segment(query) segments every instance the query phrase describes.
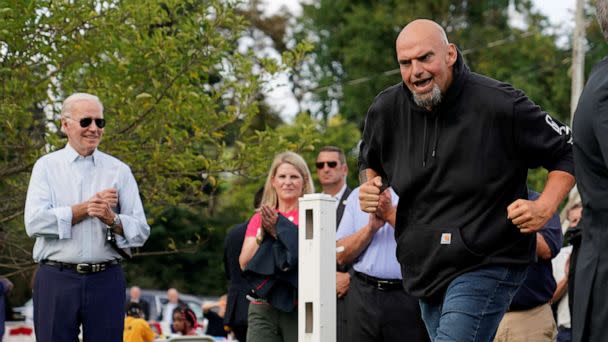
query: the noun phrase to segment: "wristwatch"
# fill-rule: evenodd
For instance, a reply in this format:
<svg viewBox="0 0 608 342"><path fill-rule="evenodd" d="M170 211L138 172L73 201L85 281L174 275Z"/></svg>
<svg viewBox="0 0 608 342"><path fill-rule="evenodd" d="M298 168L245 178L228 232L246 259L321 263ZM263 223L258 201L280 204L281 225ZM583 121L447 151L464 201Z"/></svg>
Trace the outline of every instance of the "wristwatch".
<svg viewBox="0 0 608 342"><path fill-rule="evenodd" d="M113 230L115 228L121 224L120 216L117 214L116 213L112 222L109 226L109 229Z"/></svg>

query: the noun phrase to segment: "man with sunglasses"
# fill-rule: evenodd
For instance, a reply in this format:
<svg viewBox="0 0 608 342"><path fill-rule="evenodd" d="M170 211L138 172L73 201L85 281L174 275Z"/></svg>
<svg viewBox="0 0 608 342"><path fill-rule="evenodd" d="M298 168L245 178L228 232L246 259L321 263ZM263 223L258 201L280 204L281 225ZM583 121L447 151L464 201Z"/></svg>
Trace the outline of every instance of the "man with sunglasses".
<svg viewBox="0 0 608 342"><path fill-rule="evenodd" d="M359 206L359 186L353 190L346 202L345 212L336 234L336 245L338 249L337 260L339 264L352 264L352 275L347 300L347 322L348 330L345 340L363 342L403 341L414 342L428 342L429 338L422 320L420 309L416 298L406 293L403 287L401 269L396 257L396 243L394 235L394 226L385 221L385 216L393 205L397 205L399 198L390 187L382 193L380 208L376 213L371 215L361 210Z"/></svg>
<svg viewBox="0 0 608 342"><path fill-rule="evenodd" d="M36 240L32 256L39 265L34 282L34 320L37 342L57 342L78 340L79 326L83 326L83 340L88 341L121 341L123 332L125 299L125 278L120 264L123 256L128 257L129 248L142 246L148 237L150 229L147 223L137 185L129 166L117 159L97 149L104 132L103 106L98 97L84 93L75 93L63 101L61 116L61 130L67 135L68 141L64 148L41 157L34 165L28 190L25 207L25 225L27 234Z"/></svg>
<svg viewBox="0 0 608 342"><path fill-rule="evenodd" d="M336 230L339 225L343 215L347 198L352 190L346 185L346 178L348 174L348 167L343 150L335 146L325 146L320 149L315 164L319 181L321 185L323 193L332 196L336 201ZM346 341L346 313L347 299L346 295L350 284L350 265L341 266L337 264L336 282L337 298L337 342Z"/></svg>

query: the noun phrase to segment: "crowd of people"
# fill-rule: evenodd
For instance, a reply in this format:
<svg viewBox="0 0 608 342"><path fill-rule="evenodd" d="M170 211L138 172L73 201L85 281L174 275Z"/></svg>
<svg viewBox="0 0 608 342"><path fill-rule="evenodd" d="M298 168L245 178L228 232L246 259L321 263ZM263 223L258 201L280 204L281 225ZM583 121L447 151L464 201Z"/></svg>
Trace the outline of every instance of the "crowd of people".
<svg viewBox="0 0 608 342"><path fill-rule="evenodd" d="M223 295L216 301L205 301L201 303L200 310L193 310L194 303L189 303L181 299L179 291L174 288L167 289L166 302L161 299L162 305L161 309L150 310L150 306L157 303L150 303L141 296L141 289L137 286L131 286L125 309L127 317L125 318L123 338L125 342L148 342L157 339L162 339L173 336L211 336L217 338L231 338L236 339L234 335L225 329L224 322L227 300L227 296ZM152 317L151 315L158 310L158 314ZM152 297L151 301L157 300Z"/></svg>
<svg viewBox="0 0 608 342"><path fill-rule="evenodd" d="M380 92L369 107L358 153L360 187L351 190L345 182L349 171L344 150L330 145L320 149L314 164L322 191L336 201L336 261L337 341L600 341L608 335L608 308L602 288L608 279L608 263L604 262L608 212L608 61L597 63L582 94L571 131L511 85L471 72L457 46L449 42L444 28L432 20L420 19L408 23L400 32L394 46L403 81ZM34 242L33 258L38 264L33 289L35 333L38 341L75 341L81 332L84 341L151 341L158 337L150 327L155 320L165 322L176 335L212 334L249 342L298 341L298 199L315 191L312 174L302 155L287 151L273 157L263 188L256 194L251 219L232 228L226 235L224 261L229 284L227 296L201 308L208 325L201 327L196 313L180 299L177 289L170 289L159 317L154 318L137 285L131 287L128 303L125 298L126 283L121 263L130 258L130 248L143 246L150 233L135 179L129 166L97 148L105 131L104 107L98 96L77 92L64 100L61 112L61 129L69 140L63 149L44 155L34 164L25 205L25 229ZM556 211L575 183L574 168L582 202L568 209L568 227L564 237ZM545 187L538 194L527 187L527 170L540 167L548 171ZM608 40L608 0L596 1L599 24ZM13 284L0 278L0 305Z"/></svg>

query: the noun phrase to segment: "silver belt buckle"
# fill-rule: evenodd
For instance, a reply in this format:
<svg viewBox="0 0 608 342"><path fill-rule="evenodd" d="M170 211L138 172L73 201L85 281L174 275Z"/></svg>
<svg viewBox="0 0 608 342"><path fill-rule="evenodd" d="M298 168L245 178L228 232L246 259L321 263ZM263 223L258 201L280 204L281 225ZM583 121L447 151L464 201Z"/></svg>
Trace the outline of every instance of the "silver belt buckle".
<svg viewBox="0 0 608 342"><path fill-rule="evenodd" d="M90 265L85 263L80 263L76 265L76 270L77 272L82 274L90 272Z"/></svg>

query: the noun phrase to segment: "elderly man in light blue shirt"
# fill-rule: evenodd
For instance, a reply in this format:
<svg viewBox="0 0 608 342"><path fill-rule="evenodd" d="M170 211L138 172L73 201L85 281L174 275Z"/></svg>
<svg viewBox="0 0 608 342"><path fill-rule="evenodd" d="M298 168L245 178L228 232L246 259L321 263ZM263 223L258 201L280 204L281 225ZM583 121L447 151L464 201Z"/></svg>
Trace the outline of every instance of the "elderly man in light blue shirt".
<svg viewBox="0 0 608 342"><path fill-rule="evenodd" d="M344 213L337 232L337 260L339 264L353 263L354 275L351 280L348 320L348 340L364 342L395 341L430 341L421 318L419 305L417 300L405 293L402 284L401 268L396 258L396 243L394 235L394 228L381 217L363 212L359 206L359 186L349 195ZM397 205L398 197L391 188L382 193L378 214L380 215Z"/></svg>
<svg viewBox="0 0 608 342"><path fill-rule="evenodd" d="M27 234L36 240L33 253L34 260L39 263L34 286L34 319L37 341L78 341L79 325L83 326L83 340L88 341L122 341L125 298L125 279L120 264L122 259L129 256L129 248L142 246L150 233L139 194L138 187L129 166L117 159L96 149L104 132L103 106L98 97L84 93L77 93L70 96L64 101L61 116L61 128L68 138L68 143L64 148L41 157L34 165L28 190L25 208L25 225Z"/></svg>

